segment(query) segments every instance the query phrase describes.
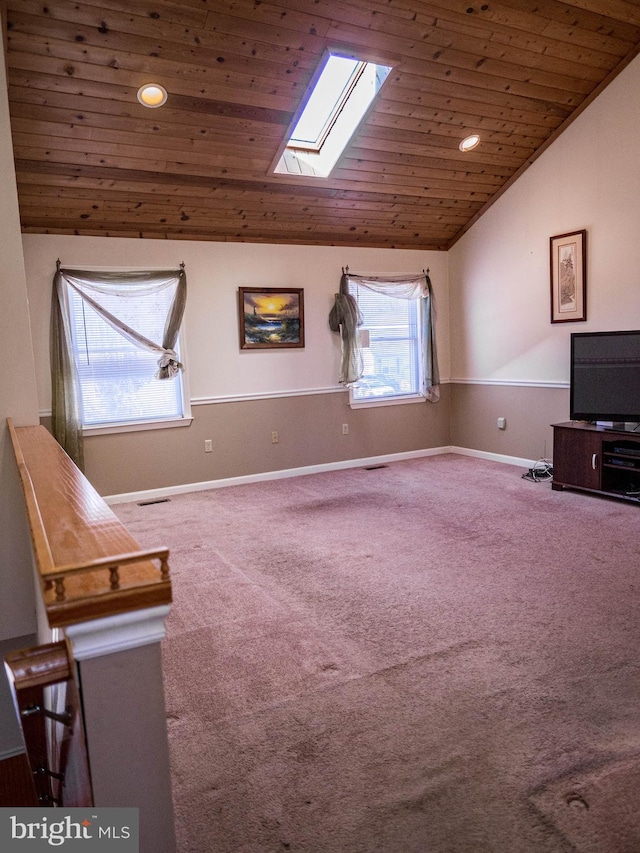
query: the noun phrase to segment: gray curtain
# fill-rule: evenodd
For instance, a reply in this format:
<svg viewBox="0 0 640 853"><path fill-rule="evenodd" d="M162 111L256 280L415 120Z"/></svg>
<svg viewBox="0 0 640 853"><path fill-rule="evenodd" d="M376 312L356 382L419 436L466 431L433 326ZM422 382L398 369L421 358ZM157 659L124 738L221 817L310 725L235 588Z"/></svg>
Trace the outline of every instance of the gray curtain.
<svg viewBox="0 0 640 853"><path fill-rule="evenodd" d="M50 354L52 397L52 432L55 438L80 469L84 472L84 452L83 447L78 375L73 350L70 316L68 305L68 296L63 278L58 270L54 278L52 300L50 343Z"/></svg>
<svg viewBox="0 0 640 853"><path fill-rule="evenodd" d="M357 339L357 327L362 325L363 319L362 315L353 296L349 294L347 274L343 271L340 283L340 290L335 295L334 303L329 316L329 325L331 330L341 335L341 367L339 379L341 384L348 385L355 383L362 376L363 368L363 362Z"/></svg>
<svg viewBox="0 0 640 853"><path fill-rule="evenodd" d="M426 399L435 403L439 398L439 374L435 333L435 312L432 283L427 271L417 274L390 276L373 276L353 274L349 272L347 267L342 274L339 293L335 295L335 301L329 317L329 326L335 332L341 332L342 360L339 382L348 385L356 383L363 373L363 361L359 346L357 326L362 325L363 320L355 299L349 293L349 281L380 293L400 299L410 299L421 298L421 304L423 336L423 350L422 354L424 369Z"/></svg>
<svg viewBox="0 0 640 853"><path fill-rule="evenodd" d="M84 460L79 383L73 348L68 288L70 287L116 331L136 346L158 354L158 370L154 376L160 380L173 378L183 367L174 349L177 339L186 303L186 275L183 264L179 270L101 272L89 270L66 269L58 266L53 283L50 344L52 393L52 433L80 469L84 470ZM167 287L175 287L175 295L165 323L162 342L153 342L100 305L100 295L138 296L151 295Z"/></svg>

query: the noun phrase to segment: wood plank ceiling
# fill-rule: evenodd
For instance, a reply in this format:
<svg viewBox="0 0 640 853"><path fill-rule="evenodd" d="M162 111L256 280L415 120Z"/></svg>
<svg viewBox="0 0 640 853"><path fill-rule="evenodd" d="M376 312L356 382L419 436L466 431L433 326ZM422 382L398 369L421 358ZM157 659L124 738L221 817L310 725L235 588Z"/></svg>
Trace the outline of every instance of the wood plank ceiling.
<svg viewBox="0 0 640 853"><path fill-rule="evenodd" d="M439 249L449 248L489 205L628 63L640 49L640 0L246 0L5 0L10 110L22 227L25 232L158 238ZM325 49L341 49L394 67L377 101L330 178L273 175L272 168ZM170 93L165 106L150 111L135 100L138 87L153 80ZM457 144L472 131L481 134L481 146L463 155Z"/></svg>

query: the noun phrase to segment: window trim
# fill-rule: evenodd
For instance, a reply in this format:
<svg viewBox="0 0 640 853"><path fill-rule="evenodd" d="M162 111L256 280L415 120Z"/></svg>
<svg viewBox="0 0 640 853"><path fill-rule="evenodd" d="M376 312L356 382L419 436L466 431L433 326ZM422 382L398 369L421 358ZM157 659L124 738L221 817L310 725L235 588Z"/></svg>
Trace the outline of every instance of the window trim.
<svg viewBox="0 0 640 853"><path fill-rule="evenodd" d="M355 400L353 396L351 388L349 388L349 405L351 409L378 407L383 406L419 403L427 401L426 393L411 394L382 397L372 398L368 400Z"/></svg>
<svg viewBox="0 0 640 853"><path fill-rule="evenodd" d="M338 49L327 49L324 54L284 140L269 168L269 174L284 175L290 178L311 178L326 179L332 174L345 154L354 136L366 120L375 102L379 99L381 90L391 75L394 66L381 61L363 58L361 50L357 55ZM355 79L351 81L347 92L337 99L327 118L320 138L314 144L307 144L302 140L295 140L293 134L306 109L329 62L332 57L348 59L357 63L357 71ZM367 72L372 69L379 84L358 118L354 121L349 117L356 97L367 85Z"/></svg>
<svg viewBox="0 0 640 853"><path fill-rule="evenodd" d="M81 423L80 430L83 437L113 434L188 426L193 422L193 416L191 410L191 399L188 379L186 346L183 320L176 343L177 348L183 368L180 372L182 407L182 415L174 417L163 417L156 419L141 418L136 420L120 421L115 420L100 424L87 424ZM78 393L82 396L82 383L78 376ZM65 287L66 298L70 299L69 286L66 282ZM74 344L72 354L75 360L79 354ZM80 407L81 416L83 413L83 407L81 402ZM69 307L70 317L72 317L71 308Z"/></svg>
<svg viewBox="0 0 640 853"><path fill-rule="evenodd" d="M357 399L354 395L354 388L358 383L354 383L349 386L349 406L353 409L426 402L427 398L426 379L424 361L422 355L425 344L425 326L421 303L423 297L418 296L411 300L400 300L404 301L415 301L416 306L417 337L416 342L418 350L418 385L420 389L416 392L391 394L367 399ZM368 289L365 284L355 283L356 287ZM363 375L361 379L367 378ZM407 338L408 341L414 338ZM380 295L375 291L371 291Z"/></svg>
<svg viewBox="0 0 640 853"><path fill-rule="evenodd" d="M160 420L123 422L114 422L100 426L94 426L82 427L82 433L85 437L90 436L149 430L188 426L192 423L194 417L190 414L187 416L184 415L179 418Z"/></svg>

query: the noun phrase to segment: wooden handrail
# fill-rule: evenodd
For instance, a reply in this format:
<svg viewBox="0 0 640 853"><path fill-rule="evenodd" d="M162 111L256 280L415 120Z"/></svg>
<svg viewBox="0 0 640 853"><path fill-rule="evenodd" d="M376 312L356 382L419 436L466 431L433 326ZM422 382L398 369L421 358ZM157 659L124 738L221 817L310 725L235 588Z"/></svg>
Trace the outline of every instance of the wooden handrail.
<svg viewBox="0 0 640 853"><path fill-rule="evenodd" d="M7 654L5 658L5 662L10 679L16 690L24 690L35 687L40 687L67 680L72 676L72 667L67 646L64 641L15 651Z"/></svg>
<svg viewBox="0 0 640 853"><path fill-rule="evenodd" d="M171 587L167 548L142 549L52 436L43 426L16 427L7 419L8 426L24 494L35 560L41 581L43 598L50 627L58 627L128 611L171 603Z"/></svg>
<svg viewBox="0 0 640 853"><path fill-rule="evenodd" d="M74 806L89 805L93 803L89 770L80 704L75 677L75 667L68 644L63 641L31 648L10 652L5 659L5 667L24 739L27 758L31 769L35 792L39 803L44 806L65 805Z"/></svg>
<svg viewBox="0 0 640 853"><path fill-rule="evenodd" d="M46 573L54 568L54 562L44 530L44 526L34 489L13 422L9 417L7 422L25 498L28 520L30 528L35 557L41 572Z"/></svg>

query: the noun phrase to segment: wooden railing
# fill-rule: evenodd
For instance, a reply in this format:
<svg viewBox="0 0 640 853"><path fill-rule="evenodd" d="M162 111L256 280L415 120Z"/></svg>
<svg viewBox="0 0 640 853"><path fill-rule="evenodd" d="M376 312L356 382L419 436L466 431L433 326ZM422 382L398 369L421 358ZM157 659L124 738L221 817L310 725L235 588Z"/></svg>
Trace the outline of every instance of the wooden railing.
<svg viewBox="0 0 640 853"><path fill-rule="evenodd" d="M167 548L141 549L116 516L50 434L43 426L16 427L7 419L24 494L36 564L42 587L42 594L49 626L54 628L134 610L171 603L171 591Z"/></svg>
<svg viewBox="0 0 640 853"><path fill-rule="evenodd" d="M64 638L62 646L57 643L26 650L7 662L15 686L19 713L41 803L52 805L82 805L105 806L124 805L140 809L141 853L175 853L175 836L160 646L171 597L167 548L142 549L49 432L42 426L16 427L7 420L24 494L43 607L39 608L39 636L42 642ZM31 682L47 655L54 669L60 664L62 683L44 688ZM77 682L81 712L75 714L71 698ZM83 765L89 768L87 784L83 783ZM68 649L70 656L65 666L62 649ZM85 763L76 750L86 748Z"/></svg>
<svg viewBox="0 0 640 853"><path fill-rule="evenodd" d="M30 767L38 801L43 806L63 806L76 807L92 805L92 793L79 698L74 675L75 670L67 644L62 641L9 653L4 660L16 708L22 728L27 759Z"/></svg>

